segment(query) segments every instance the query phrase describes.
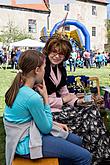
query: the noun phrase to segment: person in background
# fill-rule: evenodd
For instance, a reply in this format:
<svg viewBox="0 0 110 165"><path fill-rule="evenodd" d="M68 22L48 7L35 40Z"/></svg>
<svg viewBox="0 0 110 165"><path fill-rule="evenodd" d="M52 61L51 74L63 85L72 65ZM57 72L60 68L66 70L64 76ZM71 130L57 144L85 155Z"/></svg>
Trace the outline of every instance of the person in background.
<svg viewBox="0 0 110 165"><path fill-rule="evenodd" d="M14 64L15 66L16 56L16 52L15 48L12 48L11 55L11 68L14 69L15 68Z"/></svg>
<svg viewBox="0 0 110 165"><path fill-rule="evenodd" d="M77 134L81 137L83 142L83 146L89 150L93 155L94 160L94 164L98 163L98 162L102 161L103 158L108 158L110 154L110 140L107 134L107 131L104 124L99 111L96 106L92 105L90 107L86 108L81 108L80 104L84 102L84 98L80 99L73 93L69 93L66 80L67 76L66 71L63 65L64 61L68 60L69 57L72 51L72 47L69 41L70 40L68 40L61 36L54 36L50 38L49 38L43 50L43 53L46 57L46 61L45 74L44 78L47 89L49 100L50 105L54 120L65 124L69 127L70 131Z"/></svg>
<svg viewBox="0 0 110 165"><path fill-rule="evenodd" d="M18 47L16 51L16 59L17 65L22 52L21 51L19 47Z"/></svg>
<svg viewBox="0 0 110 165"><path fill-rule="evenodd" d="M3 56L3 50L1 48L0 53L0 65L4 64L3 63L3 58L4 54Z"/></svg>
<svg viewBox="0 0 110 165"><path fill-rule="evenodd" d="M83 54L83 56L85 63L86 68L90 67L91 69L90 58L90 52L87 50L85 50Z"/></svg>
<svg viewBox="0 0 110 165"><path fill-rule="evenodd" d="M93 63L94 53L91 49L90 51L90 65L93 66Z"/></svg>
<svg viewBox="0 0 110 165"><path fill-rule="evenodd" d="M101 55L99 51L95 58L96 62L96 68L101 68L103 59L102 55Z"/></svg>
<svg viewBox="0 0 110 165"><path fill-rule="evenodd" d="M73 71L75 72L76 68L76 63L77 57L77 53L74 49L71 53L72 59L73 69L74 67Z"/></svg>
<svg viewBox="0 0 110 165"><path fill-rule="evenodd" d="M13 160L14 156L20 156L26 158L35 159L45 157L55 157L59 158L59 164L62 165L91 165L91 156L90 152L85 149L81 147L82 143L80 137L74 134L68 132L67 126L61 123L53 122L53 118L51 112L48 100L48 96L46 88L44 79L45 65L45 59L43 54L34 50L28 50L24 52L20 57L18 65L19 67L19 71L16 76L11 86L8 90L5 95L5 100L6 104L4 112L4 123L6 134L6 165L11 165ZM32 90L36 84L36 91Z"/></svg>
<svg viewBox="0 0 110 165"><path fill-rule="evenodd" d="M73 65L73 61L72 56L71 54L68 60L69 62L70 72L72 72Z"/></svg>

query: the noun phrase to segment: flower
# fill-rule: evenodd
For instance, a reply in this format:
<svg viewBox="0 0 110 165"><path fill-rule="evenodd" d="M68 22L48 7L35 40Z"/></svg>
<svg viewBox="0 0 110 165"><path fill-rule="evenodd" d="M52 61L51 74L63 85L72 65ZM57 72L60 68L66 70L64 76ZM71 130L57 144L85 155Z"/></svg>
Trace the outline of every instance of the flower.
<svg viewBox="0 0 110 165"><path fill-rule="evenodd" d="M81 77L76 77L75 79L76 83L76 87L77 86L81 88L81 92L82 91L85 93L90 93L90 81L88 77L84 76L79 76Z"/></svg>
<svg viewBox="0 0 110 165"><path fill-rule="evenodd" d="M90 93L91 92L90 89L90 80L88 80L85 82L82 81L82 83L84 90L85 93Z"/></svg>

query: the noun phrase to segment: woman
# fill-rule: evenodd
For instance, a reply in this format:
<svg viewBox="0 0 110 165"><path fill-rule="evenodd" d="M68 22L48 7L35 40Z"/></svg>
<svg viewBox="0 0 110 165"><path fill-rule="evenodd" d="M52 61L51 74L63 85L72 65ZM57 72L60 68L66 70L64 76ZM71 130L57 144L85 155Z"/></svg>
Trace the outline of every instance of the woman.
<svg viewBox="0 0 110 165"><path fill-rule="evenodd" d="M97 162L101 161L101 159L110 157L110 141L108 135L107 137L106 129L101 118L100 113L97 109L96 106L92 106L88 108L82 108L79 106L82 101L83 103L83 98L82 100L77 98L75 94L69 92L67 88L66 79L66 71L64 67L63 66L63 61L67 60L72 50L71 44L70 44L68 40L60 37L54 36L47 41L47 42L43 50L43 52L46 56L45 76L44 76L48 94L49 96L49 101L54 119L55 120L62 123L67 124L71 131L80 135L83 141L83 146L89 150L93 155L94 160Z"/></svg>
<svg viewBox="0 0 110 165"><path fill-rule="evenodd" d="M43 81L44 75L45 59L43 55L39 53L34 50L26 50L21 56L19 62L19 71L16 76L11 86L8 90L5 95L5 99L6 105L4 113L4 122L6 133L6 165L11 165L15 154L21 156L25 158L35 159L43 157L58 157L61 165L65 165L67 163L68 165L72 164L81 165L90 165L91 159L91 154L85 149L81 147L81 139L76 135L68 132L66 125L61 124L53 122L52 116L48 102L48 97L46 88L44 80ZM37 91L33 91L34 84L37 84Z"/></svg>

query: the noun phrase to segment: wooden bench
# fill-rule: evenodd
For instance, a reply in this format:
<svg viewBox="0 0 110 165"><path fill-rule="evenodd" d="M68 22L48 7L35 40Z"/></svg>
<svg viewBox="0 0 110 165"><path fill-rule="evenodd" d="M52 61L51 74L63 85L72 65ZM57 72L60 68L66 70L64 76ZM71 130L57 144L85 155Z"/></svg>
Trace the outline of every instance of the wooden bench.
<svg viewBox="0 0 110 165"><path fill-rule="evenodd" d="M17 157L13 160L12 165L59 165L58 160L58 158L46 158L34 160L27 159L21 158L17 158Z"/></svg>

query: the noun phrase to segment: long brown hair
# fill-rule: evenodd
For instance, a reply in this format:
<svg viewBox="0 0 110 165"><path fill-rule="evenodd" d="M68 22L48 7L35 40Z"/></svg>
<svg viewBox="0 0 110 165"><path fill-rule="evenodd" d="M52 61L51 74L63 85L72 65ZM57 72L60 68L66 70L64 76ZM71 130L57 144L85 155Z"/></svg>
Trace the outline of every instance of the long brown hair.
<svg viewBox="0 0 110 165"><path fill-rule="evenodd" d="M35 50L28 50L24 52L23 52L20 58L18 63L18 67L19 69L17 74L11 86L8 90L5 95L5 103L10 107L12 107L12 105L15 99L21 85L21 84L23 85L25 81L25 78L28 73L33 70L37 67L39 67L43 64L44 60L44 55L42 53L38 52Z"/></svg>
<svg viewBox="0 0 110 165"><path fill-rule="evenodd" d="M51 39L50 37L46 43L45 47L43 49L43 55L44 53L47 57L53 50L54 52L56 48L60 49L58 50L60 54L61 53L64 54L65 58L64 60L66 61L69 57L71 52L72 52L72 46L68 39L67 38L63 38L58 36L52 36Z"/></svg>

